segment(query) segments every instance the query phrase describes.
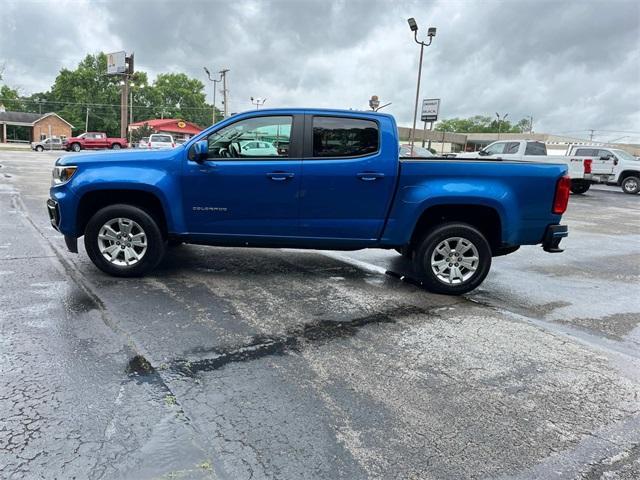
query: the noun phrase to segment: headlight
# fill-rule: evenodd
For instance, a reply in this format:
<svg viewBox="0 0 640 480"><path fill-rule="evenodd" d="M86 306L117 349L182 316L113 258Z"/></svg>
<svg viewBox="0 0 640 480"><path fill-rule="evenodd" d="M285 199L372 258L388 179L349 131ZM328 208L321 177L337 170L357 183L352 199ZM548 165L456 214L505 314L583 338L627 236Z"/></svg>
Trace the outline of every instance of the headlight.
<svg viewBox="0 0 640 480"><path fill-rule="evenodd" d="M69 181L75 173L77 168L76 166L55 166L52 173L52 185L60 185L65 183Z"/></svg>

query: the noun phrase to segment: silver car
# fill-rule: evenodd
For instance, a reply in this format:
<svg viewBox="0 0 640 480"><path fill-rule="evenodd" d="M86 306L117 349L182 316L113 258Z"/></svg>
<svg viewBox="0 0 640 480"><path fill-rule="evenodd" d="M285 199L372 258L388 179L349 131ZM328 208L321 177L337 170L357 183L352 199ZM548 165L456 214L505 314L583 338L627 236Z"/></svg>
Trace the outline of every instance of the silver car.
<svg viewBox="0 0 640 480"><path fill-rule="evenodd" d="M63 141L59 138L47 138L43 140L38 142L31 142L31 149L36 151L41 152L45 150L59 150L63 149Z"/></svg>

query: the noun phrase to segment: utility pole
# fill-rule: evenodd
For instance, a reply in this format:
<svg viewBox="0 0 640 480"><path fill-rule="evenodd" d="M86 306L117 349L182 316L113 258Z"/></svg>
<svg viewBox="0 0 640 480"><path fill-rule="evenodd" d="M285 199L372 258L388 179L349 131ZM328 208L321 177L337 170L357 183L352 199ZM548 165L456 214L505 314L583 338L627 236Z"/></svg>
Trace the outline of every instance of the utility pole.
<svg viewBox="0 0 640 480"><path fill-rule="evenodd" d="M418 27L414 18L409 18L408 23L410 27L410 30L414 32L414 41L421 46L420 50L420 54L418 74L415 102L413 120L413 125L410 136L411 154L412 156L415 138L416 122L419 97L420 86L424 47L431 45L432 41L436 34L436 27L429 27L427 34L429 40L428 44L422 41L418 41L417 37Z"/></svg>
<svg viewBox="0 0 640 480"><path fill-rule="evenodd" d="M590 133L590 142L594 141L593 140L595 130L593 129L589 129Z"/></svg>
<svg viewBox="0 0 640 480"><path fill-rule="evenodd" d="M529 129L529 133L532 134L533 132L533 117L534 116L530 115Z"/></svg>
<svg viewBox="0 0 640 480"><path fill-rule="evenodd" d="M223 87L222 91L223 95L223 101L224 105L223 112L223 118L227 119L228 115L228 92L226 80L226 75L229 71L229 69L224 69L219 72L221 76L221 79L223 83Z"/></svg>
<svg viewBox="0 0 640 480"><path fill-rule="evenodd" d="M88 106L86 110L85 127L85 134L88 130L88 127L89 111L90 110Z"/></svg>
<svg viewBox="0 0 640 480"><path fill-rule="evenodd" d="M214 125L216 122L216 94L217 88L216 84L221 81L222 81L222 74L220 79L213 79L209 70L207 67L203 67L204 70L207 75L208 79L213 83L213 100L212 117L212 121Z"/></svg>

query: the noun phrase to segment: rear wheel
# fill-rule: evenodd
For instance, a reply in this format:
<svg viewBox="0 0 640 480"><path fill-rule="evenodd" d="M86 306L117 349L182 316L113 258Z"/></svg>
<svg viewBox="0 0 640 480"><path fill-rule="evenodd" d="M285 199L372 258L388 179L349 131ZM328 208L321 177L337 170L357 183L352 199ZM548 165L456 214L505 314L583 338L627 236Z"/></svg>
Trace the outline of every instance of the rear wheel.
<svg viewBox="0 0 640 480"><path fill-rule="evenodd" d="M94 264L101 270L110 275L124 277L140 276L152 269L160 262L164 255L166 248L166 243L156 222L147 212L134 206L119 204L106 207L98 211L89 221L86 227L84 240L87 253Z"/></svg>
<svg viewBox="0 0 640 480"><path fill-rule="evenodd" d="M447 223L432 229L426 233L419 244L413 259L414 267L421 277L426 287L433 292L452 295L457 295L469 292L481 284L490 270L492 253L489 244L481 232L470 225L462 223Z"/></svg>
<svg viewBox="0 0 640 480"><path fill-rule="evenodd" d="M627 176L622 182L621 186L624 193L631 194L637 194L640 190L640 178L635 176Z"/></svg>
<svg viewBox="0 0 640 480"><path fill-rule="evenodd" d="M573 180L571 183L570 189L572 193L577 194L582 194L588 191L591 185L590 182L582 180Z"/></svg>

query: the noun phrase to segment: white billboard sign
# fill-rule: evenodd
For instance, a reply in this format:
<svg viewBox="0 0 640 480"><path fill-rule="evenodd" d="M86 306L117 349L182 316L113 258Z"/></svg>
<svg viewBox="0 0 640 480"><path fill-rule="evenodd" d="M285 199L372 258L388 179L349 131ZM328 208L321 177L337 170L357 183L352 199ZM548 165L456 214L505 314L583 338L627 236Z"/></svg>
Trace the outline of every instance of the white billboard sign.
<svg viewBox="0 0 640 480"><path fill-rule="evenodd" d="M127 69L126 64L126 55L125 51L116 52L107 54L107 74L111 75L116 74L122 74L126 73Z"/></svg>
<svg viewBox="0 0 640 480"><path fill-rule="evenodd" d="M424 99L422 103L421 120L433 122L437 120L439 112L440 99Z"/></svg>

